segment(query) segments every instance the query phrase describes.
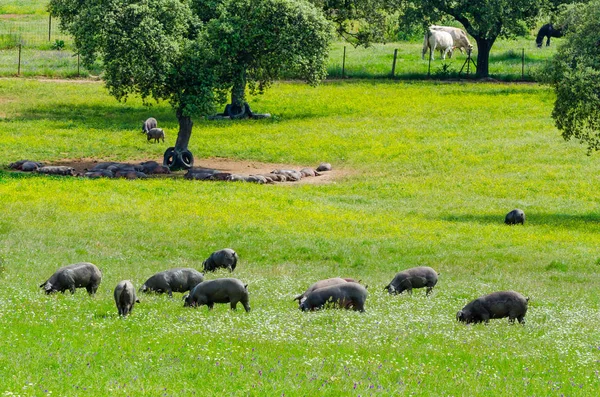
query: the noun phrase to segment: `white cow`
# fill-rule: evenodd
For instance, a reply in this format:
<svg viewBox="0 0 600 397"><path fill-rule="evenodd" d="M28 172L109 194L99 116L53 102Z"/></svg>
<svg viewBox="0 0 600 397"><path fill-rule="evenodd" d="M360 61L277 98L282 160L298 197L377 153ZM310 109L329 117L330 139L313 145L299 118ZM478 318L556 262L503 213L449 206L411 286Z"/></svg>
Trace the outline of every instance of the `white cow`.
<svg viewBox="0 0 600 397"><path fill-rule="evenodd" d="M451 34L453 39L455 48L458 48L463 54L463 48L468 54L473 50L473 46L470 42L466 33L462 29L453 27L445 26L433 25L428 29L433 30L444 31Z"/></svg>
<svg viewBox="0 0 600 397"><path fill-rule="evenodd" d="M451 58L454 44L451 34L443 31L433 30L430 29L425 35L424 40L422 56L423 60L424 56L428 48L430 49L431 59L434 60L434 50L439 49L441 54L441 58L445 60L446 54L449 54L449 58Z"/></svg>

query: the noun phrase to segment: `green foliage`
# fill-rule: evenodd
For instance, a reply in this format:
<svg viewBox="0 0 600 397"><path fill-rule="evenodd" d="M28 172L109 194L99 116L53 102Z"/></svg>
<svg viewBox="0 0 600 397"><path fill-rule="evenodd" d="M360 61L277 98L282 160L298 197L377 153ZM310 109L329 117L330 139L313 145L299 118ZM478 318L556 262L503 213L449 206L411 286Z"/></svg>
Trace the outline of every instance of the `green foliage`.
<svg viewBox="0 0 600 397"><path fill-rule="evenodd" d="M262 93L275 79L279 78L284 70L314 85L325 78L330 35L328 23L316 9L308 3L289 0L228 0L223 2L215 17L206 23L207 39L210 45L214 59L213 65L220 89L228 91L241 91L242 97L247 83L251 92Z"/></svg>
<svg viewBox="0 0 600 397"><path fill-rule="evenodd" d="M57 39L51 46L51 47L53 50L57 50L59 51L64 49L65 47L65 45L64 40L59 40Z"/></svg>
<svg viewBox="0 0 600 397"><path fill-rule="evenodd" d="M600 30L600 2L594 1L588 5L578 7L568 16L569 22L566 40L559 46L557 53L546 66L541 74L542 79L553 87L556 92L556 99L552 115L565 140L575 139L588 146L588 155L593 151L600 150L600 99L598 95L600 88L600 42L596 35L590 33Z"/></svg>
<svg viewBox="0 0 600 397"><path fill-rule="evenodd" d="M187 116L208 114L214 111L215 105L224 101L224 91L235 85L241 75L246 75L251 88L257 86L260 92L279 76L281 68L294 69L309 82L314 84L324 77L327 49L329 41L328 26L315 9L306 3L284 0L211 1L148 0L50 0L50 11L61 18L61 26L75 36L76 47L80 50L85 65L90 65L100 54L105 66L104 80L112 95L121 100L138 93L144 100L149 98L169 100L178 113Z"/></svg>

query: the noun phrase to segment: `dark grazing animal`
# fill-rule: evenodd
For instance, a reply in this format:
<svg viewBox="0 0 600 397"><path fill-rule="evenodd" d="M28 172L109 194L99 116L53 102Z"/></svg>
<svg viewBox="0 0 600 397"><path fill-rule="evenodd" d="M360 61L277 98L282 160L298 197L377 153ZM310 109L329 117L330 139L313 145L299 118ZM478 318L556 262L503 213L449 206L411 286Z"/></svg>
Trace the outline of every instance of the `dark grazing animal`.
<svg viewBox="0 0 600 397"><path fill-rule="evenodd" d="M515 209L511 211L505 216L505 224L509 225L513 225L518 224L524 225L525 219L525 215L523 211L519 209Z"/></svg>
<svg viewBox="0 0 600 397"><path fill-rule="evenodd" d="M142 133L143 133L147 134L150 130L157 127L157 121L155 118L151 117L150 116L142 125Z"/></svg>
<svg viewBox="0 0 600 397"><path fill-rule="evenodd" d="M303 300L308 294L317 289L333 285L346 283L347 282L357 282L356 280L349 278L341 278L337 277L335 278L331 278L317 281L313 284L303 293L295 297L294 300L298 300L299 306Z"/></svg>
<svg viewBox="0 0 600 397"><path fill-rule="evenodd" d="M364 312L364 306L368 293L365 287L355 282L347 282L316 289L307 295L305 300L299 305L302 311L314 310L323 308L328 303L332 303L340 308L350 309L351 308L356 311Z"/></svg>
<svg viewBox="0 0 600 397"><path fill-rule="evenodd" d="M515 318L524 325L524 318L527 312L529 299L514 291L499 291L478 298L467 304L462 310L458 311L456 316L457 320L466 324L483 322L488 323L489 319L509 317L509 323L514 323Z"/></svg>
<svg viewBox="0 0 600 397"><path fill-rule="evenodd" d="M123 280L116 285L114 292L114 297L115 301L119 314L124 317L131 313L135 303L139 303L139 300L137 299L135 289L132 283L128 280Z"/></svg>
<svg viewBox="0 0 600 397"><path fill-rule="evenodd" d="M239 258L237 254L234 250L229 248L225 248L214 252L203 262L203 268L205 272L210 271L214 271L218 268L225 268L232 272L236 267Z"/></svg>
<svg viewBox="0 0 600 397"><path fill-rule="evenodd" d="M165 140L165 135L164 131L160 128L152 128L146 133L147 137L147 141L151 141L153 138L155 143L157 143L162 139L163 144Z"/></svg>
<svg viewBox="0 0 600 397"><path fill-rule="evenodd" d="M56 292L64 293L67 289L74 295L76 288L86 288L88 294L93 295L96 293L102 278L102 274L98 267L91 263L87 262L81 262L59 268L50 278L39 286L44 289L47 295Z"/></svg>
<svg viewBox="0 0 600 397"><path fill-rule="evenodd" d="M140 292L151 292L162 293L166 292L172 298L172 292L184 292L189 291L198 284L205 280L202 273L192 268L174 268L157 273L149 278L140 288Z"/></svg>
<svg viewBox="0 0 600 397"><path fill-rule="evenodd" d="M553 37L559 38L563 35L561 30L555 29L552 23L550 23L542 26L538 32L536 39L536 46L541 49L544 37L547 37L546 46L550 46L550 38Z"/></svg>
<svg viewBox="0 0 600 397"><path fill-rule="evenodd" d="M412 288L427 288L426 293L427 297L437 283L438 279L438 273L431 267L422 266L420 267L411 268L397 273L391 282L384 289L388 290L389 294L400 294L406 290L412 295Z"/></svg>
<svg viewBox="0 0 600 397"><path fill-rule="evenodd" d="M212 310L215 303L230 303L231 310L235 310L238 302L241 302L247 313L251 310L249 303L249 297L247 289L247 283L245 286L240 280L233 278L222 278L205 281L197 285L190 292L190 294L184 297L185 302L183 307L195 307L203 305L207 305L208 309Z"/></svg>

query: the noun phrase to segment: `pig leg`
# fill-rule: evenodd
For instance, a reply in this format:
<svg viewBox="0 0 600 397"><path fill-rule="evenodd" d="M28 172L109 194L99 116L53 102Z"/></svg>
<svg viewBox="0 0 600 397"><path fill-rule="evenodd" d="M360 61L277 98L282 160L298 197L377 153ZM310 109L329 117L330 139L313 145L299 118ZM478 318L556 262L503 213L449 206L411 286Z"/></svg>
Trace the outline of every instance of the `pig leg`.
<svg viewBox="0 0 600 397"><path fill-rule="evenodd" d="M69 289L72 294L74 294L76 290L75 284L73 282L71 285L70 283Z"/></svg>
<svg viewBox="0 0 600 397"><path fill-rule="evenodd" d="M481 317L481 321L488 325L490 317L490 316L488 312L487 311L483 311L480 316Z"/></svg>
<svg viewBox="0 0 600 397"><path fill-rule="evenodd" d="M230 306L231 310L236 310L237 303L238 301L233 300L230 302Z"/></svg>
<svg viewBox="0 0 600 397"><path fill-rule="evenodd" d="M412 295L412 283L410 282L411 281L407 279L403 281L402 281L399 286L399 291L400 295L404 290L407 290L409 295Z"/></svg>
<svg viewBox="0 0 600 397"><path fill-rule="evenodd" d="M525 322L524 317L522 314L521 316L517 316L517 319L520 324L525 325Z"/></svg>
<svg viewBox="0 0 600 397"><path fill-rule="evenodd" d="M209 310L212 310L214 306L214 302L207 302L206 304Z"/></svg>
<svg viewBox="0 0 600 397"><path fill-rule="evenodd" d="M166 291L171 298L173 297L172 290L171 288L168 288Z"/></svg>
<svg viewBox="0 0 600 397"><path fill-rule="evenodd" d="M426 296L427 296L432 292L433 286L428 286L426 290Z"/></svg>

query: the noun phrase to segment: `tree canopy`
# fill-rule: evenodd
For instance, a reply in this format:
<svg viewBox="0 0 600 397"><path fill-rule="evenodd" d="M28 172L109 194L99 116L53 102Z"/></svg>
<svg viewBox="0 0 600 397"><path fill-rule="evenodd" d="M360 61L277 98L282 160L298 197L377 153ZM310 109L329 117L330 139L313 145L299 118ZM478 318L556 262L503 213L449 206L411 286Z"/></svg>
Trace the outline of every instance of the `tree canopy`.
<svg viewBox="0 0 600 397"><path fill-rule="evenodd" d="M600 32L600 1L596 0L588 4L581 4L569 10L558 23L567 27L565 39L557 50L557 54L552 58L543 70L541 75L544 81L554 87L556 94L556 99L552 115L558 128L565 140L576 139L588 146L588 155L593 151L600 150L600 37L597 32Z"/></svg>
<svg viewBox="0 0 600 397"><path fill-rule="evenodd" d="M498 0L492 1L482 0L393 0L398 2L401 9L405 10L402 18L408 23L422 20L424 24L436 23L447 15L463 25L466 30L477 42L477 69L476 73L478 77L487 77L489 73L489 56L492 46L498 37L512 37L526 34L533 25L541 7L544 2L539 0Z"/></svg>
<svg viewBox="0 0 600 397"><path fill-rule="evenodd" d="M192 116L208 115L215 112L216 107L226 102L227 95L231 92L232 104L240 109L245 103L246 84L252 91L261 92L285 71L291 71L311 84L315 84L325 77L330 34L330 25L316 8L304 0L50 0L49 7L51 14L60 17L61 28L73 36L84 65L91 65L99 56L104 64L103 78L110 93L119 100L126 100L129 95L140 95L143 99L168 100L176 111L180 127L174 151L180 153L187 150L192 127Z"/></svg>

